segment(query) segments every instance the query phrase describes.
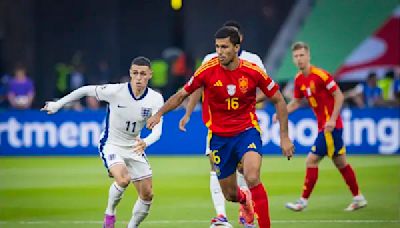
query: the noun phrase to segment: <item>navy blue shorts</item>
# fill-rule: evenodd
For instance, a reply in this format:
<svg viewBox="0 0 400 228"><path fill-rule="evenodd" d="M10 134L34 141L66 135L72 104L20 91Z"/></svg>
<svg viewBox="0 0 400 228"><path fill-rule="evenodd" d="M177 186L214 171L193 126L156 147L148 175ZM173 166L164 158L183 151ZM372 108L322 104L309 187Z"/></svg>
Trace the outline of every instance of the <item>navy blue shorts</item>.
<svg viewBox="0 0 400 228"><path fill-rule="evenodd" d="M262 146L261 136L259 131L254 128L251 128L235 136L231 137L223 137L213 134L210 141L210 147L211 153L210 155L214 164L214 167L219 180L229 176L235 172L238 164L246 152L253 151L258 153L262 155L260 151Z"/></svg>
<svg viewBox="0 0 400 228"><path fill-rule="evenodd" d="M331 132L325 131L319 132L314 144L311 149L311 152L319 156L324 156L326 155L331 158L336 155L345 154L346 150L344 144L342 136L343 132L343 129L335 129Z"/></svg>

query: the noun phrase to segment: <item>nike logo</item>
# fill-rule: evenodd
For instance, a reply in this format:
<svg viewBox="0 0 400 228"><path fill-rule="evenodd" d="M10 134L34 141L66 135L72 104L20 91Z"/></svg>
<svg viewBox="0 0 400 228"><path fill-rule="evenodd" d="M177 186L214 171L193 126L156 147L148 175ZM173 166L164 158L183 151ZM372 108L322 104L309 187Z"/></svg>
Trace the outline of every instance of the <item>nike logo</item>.
<svg viewBox="0 0 400 228"><path fill-rule="evenodd" d="M126 108L126 106L122 106L118 104L117 107L120 108Z"/></svg>

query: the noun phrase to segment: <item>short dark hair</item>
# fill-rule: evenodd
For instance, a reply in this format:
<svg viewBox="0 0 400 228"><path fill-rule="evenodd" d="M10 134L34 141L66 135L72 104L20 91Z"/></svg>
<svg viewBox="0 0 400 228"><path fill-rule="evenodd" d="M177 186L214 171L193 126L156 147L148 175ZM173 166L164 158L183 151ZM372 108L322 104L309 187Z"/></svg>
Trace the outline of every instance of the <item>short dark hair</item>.
<svg viewBox="0 0 400 228"><path fill-rule="evenodd" d="M299 41L294 43L293 42L292 48L291 46L292 51L298 50L303 48L308 51L310 50L309 46L305 42Z"/></svg>
<svg viewBox="0 0 400 228"><path fill-rule="evenodd" d="M227 21L222 25L228 27L233 27L237 29L240 34L242 34L241 27L241 26L238 22L233 20L228 20L230 21Z"/></svg>
<svg viewBox="0 0 400 228"><path fill-rule="evenodd" d="M228 36L231 42L231 43L235 45L240 44L240 36L238 30L229 26L225 26L221 28L215 33L215 38L217 39L221 39L228 38Z"/></svg>
<svg viewBox="0 0 400 228"><path fill-rule="evenodd" d="M132 61L131 65L145 66L149 66L147 67L151 68L151 63L149 59L143 56L139 56L139 57L134 58Z"/></svg>

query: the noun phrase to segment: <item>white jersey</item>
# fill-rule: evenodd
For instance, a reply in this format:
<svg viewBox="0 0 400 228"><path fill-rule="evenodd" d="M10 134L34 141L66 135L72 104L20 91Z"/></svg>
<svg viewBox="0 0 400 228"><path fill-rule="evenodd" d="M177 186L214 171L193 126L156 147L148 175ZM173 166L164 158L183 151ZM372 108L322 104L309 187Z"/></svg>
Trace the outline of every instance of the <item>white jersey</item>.
<svg viewBox="0 0 400 228"><path fill-rule="evenodd" d="M246 60L257 65L259 67L265 72L266 72L265 66L264 65L261 59L258 55L244 50L240 50L238 54L240 59ZM211 53L205 56L202 62L202 64L217 56L217 53L213 52L215 53Z"/></svg>
<svg viewBox="0 0 400 228"><path fill-rule="evenodd" d="M95 89L97 99L108 102L106 121L104 130L100 141L100 145L109 144L120 146L133 146L135 142L135 138L140 137L140 132L146 124L147 119L157 112L163 104L164 100L161 94L149 88L148 87L140 97L135 97L131 87L130 83L124 83L122 84L109 84L98 86ZM148 146L151 140L147 141L145 140L149 138L144 138L144 140ZM161 127L162 122L158 123Z"/></svg>

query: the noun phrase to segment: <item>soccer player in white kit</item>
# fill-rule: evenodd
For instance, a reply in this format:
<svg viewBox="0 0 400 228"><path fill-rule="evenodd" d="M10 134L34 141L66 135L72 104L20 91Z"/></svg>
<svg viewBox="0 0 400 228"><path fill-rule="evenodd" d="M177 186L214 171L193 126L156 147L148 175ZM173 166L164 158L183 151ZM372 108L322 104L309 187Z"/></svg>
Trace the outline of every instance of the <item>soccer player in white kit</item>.
<svg viewBox="0 0 400 228"><path fill-rule="evenodd" d="M134 206L128 228L136 228L145 218L148 214L153 197L152 184L152 171L145 154L144 149L149 146L160 138L162 131L162 122L159 123L146 138L140 139L140 133L145 125L148 118L157 112L164 102L162 95L148 87L148 82L152 76L150 61L144 57L138 57L133 60L129 71L131 79L129 83L84 86L70 93L56 102L46 102L45 107L41 109L51 115L56 112L66 104L79 99L85 96L92 96L100 100L108 103L105 128L102 134L99 145L99 153L102 160L109 173L115 180L111 185L109 189L108 203L106 207L103 228L113 228L116 221L116 207L128 185L132 182L136 189L139 196Z"/></svg>
<svg viewBox="0 0 400 228"><path fill-rule="evenodd" d="M211 225L213 226L224 225L229 227L233 227L229 223L227 219L225 205L225 199L223 194L213 165L212 156L210 156L209 141L211 134L210 130L208 132L206 142L206 149L205 154L209 157L210 161L211 168L210 175L210 191L212 199L217 216L211 219ZM202 95L203 90L204 89L200 88L190 95L185 114L181 119L179 123L179 127L181 131L186 131L185 126L189 120L194 108L200 99ZM266 70L261 59L258 55L244 50L240 50L238 54L240 59L243 59L255 64L259 67L266 73ZM240 37L240 43L243 39L243 35L240 29L240 24L235 21L226 21L223 26L227 26L232 27L238 30ZM237 172L237 181L239 186L244 189L248 189L246 182L243 175L239 172ZM216 52L206 55L203 60L202 64L217 56ZM243 224L243 220L239 214L239 222ZM263 96L259 96L260 98Z"/></svg>

